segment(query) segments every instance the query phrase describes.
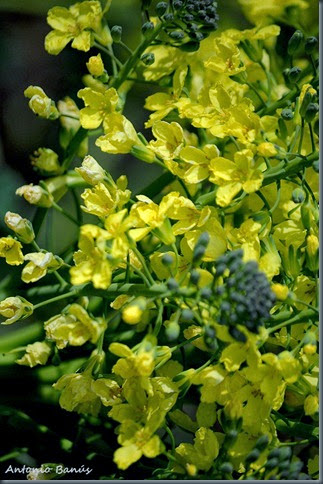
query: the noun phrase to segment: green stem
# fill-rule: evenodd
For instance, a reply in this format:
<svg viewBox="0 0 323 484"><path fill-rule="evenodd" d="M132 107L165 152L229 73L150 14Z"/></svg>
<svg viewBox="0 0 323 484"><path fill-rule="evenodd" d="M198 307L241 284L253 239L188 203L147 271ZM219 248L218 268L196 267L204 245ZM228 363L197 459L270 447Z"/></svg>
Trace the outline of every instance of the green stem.
<svg viewBox="0 0 323 484"><path fill-rule="evenodd" d="M288 320L279 324L268 329L268 334L271 334L287 326L297 324L306 321L311 317L315 316L317 314L317 310L313 308L311 309L305 310Z"/></svg>
<svg viewBox="0 0 323 484"><path fill-rule="evenodd" d="M123 65L121 61L109 50L97 42L94 42L93 46L100 50L107 55L121 68ZM114 72L114 76L116 74L118 74Z"/></svg>
<svg viewBox="0 0 323 484"><path fill-rule="evenodd" d="M301 130L300 141L299 139L298 153L301 154L302 145L303 141L304 134L304 130L305 122L303 117L302 119Z"/></svg>
<svg viewBox="0 0 323 484"><path fill-rule="evenodd" d="M144 258L137 248L133 245L131 248L136 256L139 260L141 263L144 270L145 274L147 278L151 284L154 284L154 279L153 279L147 266Z"/></svg>
<svg viewBox="0 0 323 484"><path fill-rule="evenodd" d="M154 38L156 38L164 26L164 23L161 22L158 26L156 26L152 32L141 42L132 55L123 66L120 71L118 76L113 81L110 87L114 87L115 89L119 89L120 87L135 67L141 56L147 48L151 43Z"/></svg>
<svg viewBox="0 0 323 484"><path fill-rule="evenodd" d="M267 106L267 105L263 99L260 95L256 88L251 84L251 83L247 82L246 83L250 89L254 92L260 101L262 105L262 106L266 108Z"/></svg>
<svg viewBox="0 0 323 484"><path fill-rule="evenodd" d="M70 142L66 150L66 156L62 164L61 169L62 173L63 173L67 170L78 150L80 145L85 138L86 138L88 134L87 130L81 127L80 127Z"/></svg>
<svg viewBox="0 0 323 484"><path fill-rule="evenodd" d="M308 123L309 127L311 143L312 151L314 154L315 150L315 144L314 137L313 128L311 123Z"/></svg>
<svg viewBox="0 0 323 484"><path fill-rule="evenodd" d="M35 305L34 306L34 310L35 310L41 307L52 303L55 302L71 297L75 297L78 296L78 290L76 289L74 289L66 293L41 302Z"/></svg>
<svg viewBox="0 0 323 484"><path fill-rule="evenodd" d="M144 284L140 284L130 283L126 284L122 283L113 283L106 289L96 289L90 284L74 287L75 296L95 296L104 298L113 299L120 295L127 294L125 295L145 296L153 298L165 297L170 293L166 285L161 283L157 283L152 286L148 287ZM34 297L41 297L54 295L62 291L62 288L58 285L48 285L50 286L36 287L27 290L25 294L28 300Z"/></svg>
<svg viewBox="0 0 323 484"><path fill-rule="evenodd" d="M63 215L71 221L76 225L79 227L79 222L72 216L68 213L60 206L57 203L53 202L52 207Z"/></svg>
<svg viewBox="0 0 323 484"><path fill-rule="evenodd" d="M169 427L165 424L164 427L170 439L172 448L172 454L174 454L176 445L174 436L172 432Z"/></svg>

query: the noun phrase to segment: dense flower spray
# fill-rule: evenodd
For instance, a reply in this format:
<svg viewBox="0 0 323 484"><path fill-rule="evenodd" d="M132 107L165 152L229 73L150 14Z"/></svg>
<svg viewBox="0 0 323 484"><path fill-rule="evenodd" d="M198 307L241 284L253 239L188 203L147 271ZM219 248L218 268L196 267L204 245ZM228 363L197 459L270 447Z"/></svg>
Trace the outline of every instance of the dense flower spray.
<svg viewBox="0 0 323 484"><path fill-rule="evenodd" d="M42 178L37 185L24 185L15 192L37 208L33 222L9 211L5 217L9 233L0 238L0 256L10 265L22 269L19 295L9 294L0 304L0 313L6 325L37 316L37 309L47 307L42 340L26 342L16 363L31 367L44 365L60 367L60 376L48 392L59 396L59 405L66 411L80 414L80 433L88 443L86 426L95 421L100 444L94 453L106 455L108 478L123 479L139 475L144 479L299 479L318 478L318 356L317 351L318 329L318 52L315 26L307 11L313 8L311 0L265 1L238 0L254 27L244 30L222 29L214 0L142 1L142 37L133 51L123 41L122 26L109 25L109 0L103 8L99 1L91 0L49 10L47 20L52 29L45 38L45 50L56 56L66 47L88 52L84 83L73 97L54 102L36 85L25 90L32 112L60 125L61 155L48 148L38 148L31 162ZM129 154L129 164L133 157L160 168L159 178L137 194L131 193L125 174L114 180L105 168L105 160L116 154ZM56 209L77 228L78 238L65 253L55 254L37 244L43 216ZM154 84L155 92L146 97L146 137L123 112L135 82ZM60 199L71 190L78 208L76 217L60 205ZM103 155L101 164L88 151L88 138L93 136ZM119 43L129 56L123 64L113 50ZM63 361L69 353L73 362L76 349L81 357L71 368ZM108 453L100 429L109 429ZM82 212L87 214L87 223L83 223Z"/></svg>

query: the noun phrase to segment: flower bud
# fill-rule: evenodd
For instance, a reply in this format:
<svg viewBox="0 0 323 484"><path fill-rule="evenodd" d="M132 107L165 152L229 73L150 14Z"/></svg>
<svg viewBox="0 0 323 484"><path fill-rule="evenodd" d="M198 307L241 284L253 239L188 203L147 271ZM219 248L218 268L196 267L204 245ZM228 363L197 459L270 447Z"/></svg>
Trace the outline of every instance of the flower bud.
<svg viewBox="0 0 323 484"><path fill-rule="evenodd" d="M308 106L311 102L313 99L313 95L310 88L305 93L303 97L299 112L302 117L304 117Z"/></svg>
<svg viewBox="0 0 323 484"><path fill-rule="evenodd" d="M297 83L300 78L301 73L302 71L300 67L295 66L290 69L288 73L288 78L289 82L293 84Z"/></svg>
<svg viewBox="0 0 323 484"><path fill-rule="evenodd" d="M169 36L173 39L177 41L178 41L182 40L185 36L185 33L183 31L177 30L179 31L173 31L169 33Z"/></svg>
<svg viewBox="0 0 323 484"><path fill-rule="evenodd" d="M305 195L304 191L300 188L297 188L293 190L292 195L292 201L297 204L303 203L303 202L305 199Z"/></svg>
<svg viewBox="0 0 323 484"><path fill-rule="evenodd" d="M200 245L196 245L193 252L193 257L192 259L193 263L195 266L199 264L199 263L205 255L206 249L204 246Z"/></svg>
<svg viewBox="0 0 323 484"><path fill-rule="evenodd" d="M199 281L200 277L200 273L197 270L193 269L191 273L190 280L191 283L195 285L197 285Z"/></svg>
<svg viewBox="0 0 323 484"><path fill-rule="evenodd" d="M42 88L35 86L29 86L24 92L25 97L30 98L29 105L30 109L37 115L44 118L53 120L59 118L59 113L56 107L54 102L46 95Z"/></svg>
<svg viewBox="0 0 323 484"><path fill-rule="evenodd" d="M149 163L153 163L155 159L155 155L149 148L142 145L133 145L131 149L130 153L138 159L145 162Z"/></svg>
<svg viewBox="0 0 323 484"><path fill-rule="evenodd" d="M148 21L146 22L142 25L142 33L145 34L150 32L154 30L154 26L153 22Z"/></svg>
<svg viewBox="0 0 323 484"><path fill-rule="evenodd" d="M255 447L256 448L261 452L266 449L269 443L269 439L268 435L265 434L260 437L259 438L256 442Z"/></svg>
<svg viewBox="0 0 323 484"><path fill-rule="evenodd" d="M42 171L49 173L57 172L61 168L58 159L58 155L52 150L48 148L40 148L36 151L35 151L33 156L31 156L31 162L33 166Z"/></svg>
<svg viewBox="0 0 323 484"><path fill-rule="evenodd" d="M24 185L16 190L16 194L24 197L26 201L33 205L41 207L48 208L52 206L54 199L52 195L44 190L43 188L37 185L30 184L28 185Z"/></svg>
<svg viewBox="0 0 323 484"><path fill-rule="evenodd" d="M180 333L180 326L177 321L170 321L169 323L164 326L166 326L165 333L168 340L171 341L177 340Z"/></svg>
<svg viewBox="0 0 323 484"><path fill-rule="evenodd" d="M289 291L288 287L278 283L276 283L271 286L271 288L272 290L276 296L278 300L283 301L284 301L288 298L289 292Z"/></svg>
<svg viewBox="0 0 323 484"><path fill-rule="evenodd" d="M219 467L220 472L225 473L232 473L233 469L233 467L231 463L229 462L225 462L221 464L220 469Z"/></svg>
<svg viewBox="0 0 323 484"><path fill-rule="evenodd" d="M246 456L245 461L248 464L250 464L254 462L258 459L260 455L260 451L256 448L255 448Z"/></svg>
<svg viewBox="0 0 323 484"><path fill-rule="evenodd" d="M170 291L177 291L179 287L179 286L177 282L174 278L170 278L167 282L167 286Z"/></svg>
<svg viewBox="0 0 323 484"><path fill-rule="evenodd" d="M4 300L0 302L0 315L6 318L7 321L0 323L4 325L9 325L19 320L22 320L30 316L33 312L33 304L28 301L19 295L15 297L9 297Z"/></svg>
<svg viewBox="0 0 323 484"><path fill-rule="evenodd" d="M157 15L160 16L164 15L166 13L168 6L169 5L165 2L158 2L155 9Z"/></svg>
<svg viewBox="0 0 323 484"><path fill-rule="evenodd" d="M104 74L104 65L101 56L100 52L98 55L90 57L88 62L86 63L89 73L95 77L98 77Z"/></svg>
<svg viewBox="0 0 323 484"><path fill-rule="evenodd" d="M305 415L314 415L319 409L319 405L318 396L316 395L308 395L305 400L304 405L304 409Z"/></svg>
<svg viewBox="0 0 323 484"><path fill-rule="evenodd" d="M308 266L311 271L315 272L318 270L319 266L319 242L317 236L313 235L309 235L306 239L306 254L307 262Z"/></svg>
<svg viewBox="0 0 323 484"><path fill-rule="evenodd" d="M174 261L173 257L169 254L168 255L167 253L163 255L161 259L162 264L168 267L172 265Z"/></svg>
<svg viewBox="0 0 323 484"><path fill-rule="evenodd" d="M15 232L15 233L22 242L28 244L34 240L35 236L32 224L29 220L23 218L18 214L11 212L7 212L4 219L6 224L11 230Z"/></svg>
<svg viewBox="0 0 323 484"><path fill-rule="evenodd" d="M99 164L92 156L89 155L84 158L81 167L75 168L75 171L80 174L85 181L91 185L95 185L101 182L105 179L106 175L105 171Z"/></svg>
<svg viewBox="0 0 323 484"><path fill-rule="evenodd" d="M282 118L286 121L292 120L294 116L294 115L293 111L289 108L286 108L282 110L281 114Z"/></svg>
<svg viewBox="0 0 323 484"><path fill-rule="evenodd" d="M305 336L303 341L304 345L303 348L303 352L308 355L311 355L316 353L317 346L317 342L315 334L311 331L308 331Z"/></svg>
<svg viewBox="0 0 323 484"><path fill-rule="evenodd" d="M312 165L315 172L318 173L319 173L319 160L315 160L313 163L313 165Z"/></svg>
<svg viewBox="0 0 323 484"><path fill-rule="evenodd" d="M305 41L305 50L306 54L312 54L316 49L318 45L318 40L316 37L312 36L310 37L308 37Z"/></svg>
<svg viewBox="0 0 323 484"><path fill-rule="evenodd" d="M122 314L122 319L128 324L136 324L140 322L144 311L146 308L146 302L145 298L140 297L131 302L131 304L130 304L123 309Z"/></svg>
<svg viewBox="0 0 323 484"><path fill-rule="evenodd" d="M305 121L309 123L311 123L312 122L319 111L319 105L316 103L309 103L305 113Z"/></svg>
<svg viewBox="0 0 323 484"><path fill-rule="evenodd" d="M310 230L311 226L311 217L312 213L313 213L311 204L307 201L308 202L304 202L301 207L301 217L302 223L305 229Z"/></svg>
<svg viewBox="0 0 323 484"><path fill-rule="evenodd" d="M296 30L292 36L289 40L287 50L289 55L291 56L295 54L301 45L302 42L304 38L303 34L300 30Z"/></svg>
<svg viewBox="0 0 323 484"><path fill-rule="evenodd" d="M111 28L111 36L113 40L115 43L119 43L121 41L122 33L122 27L118 25L116 25Z"/></svg>
<svg viewBox="0 0 323 484"><path fill-rule="evenodd" d="M188 322L192 321L194 318L194 313L189 309L183 309L181 313L181 321Z"/></svg>
<svg viewBox="0 0 323 484"><path fill-rule="evenodd" d="M141 56L141 61L147 66L148 66L152 65L155 61L155 57L153 53L146 53Z"/></svg>

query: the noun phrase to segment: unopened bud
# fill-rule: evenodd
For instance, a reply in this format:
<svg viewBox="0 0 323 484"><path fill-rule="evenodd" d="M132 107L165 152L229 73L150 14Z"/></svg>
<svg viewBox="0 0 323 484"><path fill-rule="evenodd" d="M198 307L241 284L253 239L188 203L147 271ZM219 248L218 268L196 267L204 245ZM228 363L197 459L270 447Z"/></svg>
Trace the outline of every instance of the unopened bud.
<svg viewBox="0 0 323 484"><path fill-rule="evenodd" d="M33 205L41 207L47 208L51 207L54 201L53 197L50 193L46 192L43 188L37 185L30 184L28 185L24 185L16 190L16 194L24 197L26 201Z"/></svg>
<svg viewBox="0 0 323 484"><path fill-rule="evenodd" d="M289 82L293 84L297 83L300 78L300 77L302 70L302 69L296 66L290 69L288 73L288 78Z"/></svg>
<svg viewBox="0 0 323 484"><path fill-rule="evenodd" d="M148 66L152 65L155 61L155 57L153 53L146 53L141 56L141 61L147 66Z"/></svg>
<svg viewBox="0 0 323 484"><path fill-rule="evenodd" d="M103 75L104 71L104 65L101 56L100 52L98 55L90 57L88 62L86 63L89 73L95 77L98 77Z"/></svg>
<svg viewBox="0 0 323 484"><path fill-rule="evenodd" d="M310 37L308 37L305 41L305 52L308 54L312 54L316 49L318 45L318 40L316 37L312 36Z"/></svg>
<svg viewBox="0 0 323 484"><path fill-rule="evenodd" d="M295 54L301 45L302 42L304 38L303 34L300 30L296 30L292 36L289 40L287 50L289 55L291 55L291 56Z"/></svg>
<svg viewBox="0 0 323 484"><path fill-rule="evenodd" d="M311 123L312 122L319 111L319 105L316 103L310 103L307 108L305 112L305 121L309 123Z"/></svg>
<svg viewBox="0 0 323 484"><path fill-rule="evenodd" d="M155 9L156 10L156 14L159 16L161 16L165 14L167 10L168 6L169 5L165 2L158 2Z"/></svg>
<svg viewBox="0 0 323 484"><path fill-rule="evenodd" d="M146 22L142 25L142 33L145 34L150 32L154 30L154 26L153 22L148 21Z"/></svg>
<svg viewBox="0 0 323 484"><path fill-rule="evenodd" d="M32 224L29 220L23 218L18 214L11 212L7 212L4 219L7 226L17 235L21 242L28 244L34 240L35 236Z"/></svg>
<svg viewBox="0 0 323 484"><path fill-rule="evenodd" d="M122 27L118 25L116 25L111 28L111 35L112 39L115 43L119 43L121 41L122 35Z"/></svg>
<svg viewBox="0 0 323 484"><path fill-rule="evenodd" d="M292 201L297 204L302 203L305 199L305 195L304 191L300 188L297 188L293 190L292 195Z"/></svg>
<svg viewBox="0 0 323 484"><path fill-rule="evenodd" d="M19 320L22 320L30 316L33 312L33 304L28 301L20 296L15 297L9 297L4 300L0 302L0 315L6 318L7 321L0 323L4 325L9 325Z"/></svg>

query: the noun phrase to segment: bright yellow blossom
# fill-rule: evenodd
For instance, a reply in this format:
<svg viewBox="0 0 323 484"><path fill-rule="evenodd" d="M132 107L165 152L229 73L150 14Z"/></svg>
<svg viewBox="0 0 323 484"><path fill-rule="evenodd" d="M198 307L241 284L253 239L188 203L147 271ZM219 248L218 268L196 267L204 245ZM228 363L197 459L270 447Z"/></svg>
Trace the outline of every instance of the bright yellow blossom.
<svg viewBox="0 0 323 484"><path fill-rule="evenodd" d="M229 205L234 197L243 189L246 193L252 193L256 191L262 186L263 174L254 162L252 152L249 150L243 150L234 154L234 162L222 157L211 160L210 167L211 174L210 179L211 182L217 184L219 187L216 193L216 203L222 207Z"/></svg>
<svg viewBox="0 0 323 484"><path fill-rule="evenodd" d="M66 308L61 314L54 316L45 322L44 326L46 333L46 337L51 340L55 341L57 348L61 349L66 347L69 343L72 346L81 346L87 341L91 341L92 343L96 343L99 337L105 329L106 325L105 321L101 318L95 320L91 318L85 309L78 304L74 303Z"/></svg>
<svg viewBox="0 0 323 484"><path fill-rule="evenodd" d="M57 269L61 266L63 262L58 256L54 256L51 252L37 252L33 253L29 253L24 256L24 260L29 261L22 271L22 280L26 283L36 282L43 277L49 272L55 271Z"/></svg>
<svg viewBox="0 0 323 484"><path fill-rule="evenodd" d="M60 53L71 40L72 42L72 47L82 51L88 51L93 44L95 32L100 38L104 45L111 43L111 38L107 31L103 30L101 25L102 11L100 2L95 0L91 0L74 4L68 9L64 7L54 7L48 11L47 22L54 29L45 37L45 48L48 53L55 55Z"/></svg>
<svg viewBox="0 0 323 484"><path fill-rule="evenodd" d="M19 241L9 236L7 237L0 237L0 256L5 258L7 264L12 265L19 265L23 263L24 257L22 251L22 245Z"/></svg>

